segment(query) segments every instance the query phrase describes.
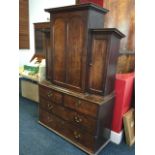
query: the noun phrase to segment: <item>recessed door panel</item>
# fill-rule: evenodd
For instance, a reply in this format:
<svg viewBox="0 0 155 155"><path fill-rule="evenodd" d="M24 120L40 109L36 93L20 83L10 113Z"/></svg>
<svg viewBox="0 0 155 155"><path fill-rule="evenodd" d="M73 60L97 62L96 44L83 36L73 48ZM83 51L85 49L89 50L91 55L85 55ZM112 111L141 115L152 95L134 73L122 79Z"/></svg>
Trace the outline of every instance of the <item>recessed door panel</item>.
<svg viewBox="0 0 155 155"><path fill-rule="evenodd" d="M67 26L67 61L67 69L66 82L71 85L73 85L76 87L81 87L82 77L82 59L83 53L84 47L83 49L84 41L84 23L81 17L77 17L73 16L75 17L71 18L70 19Z"/></svg>
<svg viewBox="0 0 155 155"><path fill-rule="evenodd" d="M55 20L53 27L53 73L52 77L53 75L53 80L59 82L65 82L65 21L63 19L59 18Z"/></svg>
<svg viewBox="0 0 155 155"><path fill-rule="evenodd" d="M89 66L90 70L89 75L90 73L89 80L89 89L93 91L100 92L102 92L102 88L103 88L105 74L104 70L106 62L106 58L107 44L107 40L105 39L98 39L94 37L93 36L92 45L92 53L90 62Z"/></svg>

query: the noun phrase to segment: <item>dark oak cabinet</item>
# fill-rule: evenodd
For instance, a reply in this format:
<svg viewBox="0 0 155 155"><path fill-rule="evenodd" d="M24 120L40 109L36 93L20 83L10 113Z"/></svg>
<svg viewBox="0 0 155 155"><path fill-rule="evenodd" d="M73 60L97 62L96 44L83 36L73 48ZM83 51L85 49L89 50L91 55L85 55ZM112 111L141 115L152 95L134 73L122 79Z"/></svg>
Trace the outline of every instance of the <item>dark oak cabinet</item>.
<svg viewBox="0 0 155 155"><path fill-rule="evenodd" d="M50 21L50 33L48 45L48 49L46 53L47 69L47 79L39 84L39 95L40 99L39 108L39 123L62 137L86 152L89 154L96 154L109 142L110 136L113 107L115 97L114 92L114 86L116 67L117 58L119 50L120 39L125 36L120 31L114 28L107 29L103 28L104 24L104 17L107 12L107 10L92 4L83 4L78 5L49 9L45 10L50 13L51 20Z"/></svg>

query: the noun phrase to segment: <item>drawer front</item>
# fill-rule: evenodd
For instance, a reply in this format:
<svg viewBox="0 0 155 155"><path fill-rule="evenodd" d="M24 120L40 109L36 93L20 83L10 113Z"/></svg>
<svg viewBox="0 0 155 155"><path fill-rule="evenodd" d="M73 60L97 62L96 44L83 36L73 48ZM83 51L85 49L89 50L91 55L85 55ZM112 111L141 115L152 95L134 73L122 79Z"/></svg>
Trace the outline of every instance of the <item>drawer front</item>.
<svg viewBox="0 0 155 155"><path fill-rule="evenodd" d="M92 136L87 132L68 123L62 120L54 115L47 112L40 108L39 111L39 118L40 122L41 122L50 128L53 129L63 135L75 142L81 145L86 147L90 150L93 151L94 149L95 142L95 138Z"/></svg>
<svg viewBox="0 0 155 155"><path fill-rule="evenodd" d="M85 101L79 99L68 95L64 95L64 104L65 106L75 110L77 111L93 117L97 117L98 107L98 105Z"/></svg>
<svg viewBox="0 0 155 155"><path fill-rule="evenodd" d="M72 123L73 125L78 127L80 128L84 127L83 128L89 132L87 133L91 133L90 134L95 136L96 134L96 126L97 122L96 120L91 118L75 112L73 113L69 113L70 116L69 117L68 121Z"/></svg>
<svg viewBox="0 0 155 155"><path fill-rule="evenodd" d="M75 125L75 126L79 126L79 127L81 126L87 130L90 134L95 135L96 133L96 127L97 121L94 119L90 117L86 116L82 114L69 109L62 106L58 105L53 102L43 99L45 98L40 98L40 107L48 111L49 112L54 114L62 118L62 119L67 121Z"/></svg>
<svg viewBox="0 0 155 155"><path fill-rule="evenodd" d="M40 96L45 98L56 103L61 104L62 104L63 96L62 94L58 92L46 87L40 86L39 89L39 94Z"/></svg>
<svg viewBox="0 0 155 155"><path fill-rule="evenodd" d="M62 120L54 115L51 114L44 110L45 109L39 108L39 121L51 128L58 131L58 132L63 133L64 131L63 132L64 128L63 127L65 123L66 122Z"/></svg>
<svg viewBox="0 0 155 155"><path fill-rule="evenodd" d="M95 147L95 138L87 132L79 128L72 126L74 125L66 124L66 126L65 126L67 130L66 136L75 142L76 142L80 144L81 144L86 147L93 152Z"/></svg>

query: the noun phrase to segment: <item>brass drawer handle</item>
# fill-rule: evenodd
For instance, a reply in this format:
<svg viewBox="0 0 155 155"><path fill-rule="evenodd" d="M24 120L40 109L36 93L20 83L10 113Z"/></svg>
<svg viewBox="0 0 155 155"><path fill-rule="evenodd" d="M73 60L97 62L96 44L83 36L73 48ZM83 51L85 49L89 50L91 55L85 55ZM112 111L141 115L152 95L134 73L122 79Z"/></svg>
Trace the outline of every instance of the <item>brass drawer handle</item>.
<svg viewBox="0 0 155 155"><path fill-rule="evenodd" d="M79 116L75 116L74 119L76 123L78 123L82 122L82 120Z"/></svg>
<svg viewBox="0 0 155 155"><path fill-rule="evenodd" d="M54 106L50 103L48 103L48 107L49 111L51 108L52 110Z"/></svg>
<svg viewBox="0 0 155 155"><path fill-rule="evenodd" d="M76 103L76 105L78 108L81 104L81 101L79 99Z"/></svg>
<svg viewBox="0 0 155 155"><path fill-rule="evenodd" d="M74 131L74 136L77 140L78 139L81 137L81 134L76 131Z"/></svg>
<svg viewBox="0 0 155 155"><path fill-rule="evenodd" d="M52 92L48 92L47 95L49 98L53 96Z"/></svg>

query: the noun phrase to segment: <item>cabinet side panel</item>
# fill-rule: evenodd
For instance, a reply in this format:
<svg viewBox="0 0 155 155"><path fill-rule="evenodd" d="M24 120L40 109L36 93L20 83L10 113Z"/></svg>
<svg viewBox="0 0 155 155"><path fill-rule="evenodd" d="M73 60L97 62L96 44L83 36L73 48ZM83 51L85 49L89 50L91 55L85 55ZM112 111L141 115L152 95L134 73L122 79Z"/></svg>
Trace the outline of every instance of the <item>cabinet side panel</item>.
<svg viewBox="0 0 155 155"><path fill-rule="evenodd" d="M117 60L119 52L120 41L121 40L114 36L111 36L111 41L109 51L109 60L107 66L107 73L105 85L104 95L108 95L110 93L114 90L115 77L116 71Z"/></svg>
<svg viewBox="0 0 155 155"><path fill-rule="evenodd" d="M115 97L112 98L108 100L110 101L108 101L100 107L99 113L98 124L98 131L99 137L98 135L96 146L96 150L97 150L110 139L111 128L112 122L113 113L113 109Z"/></svg>
<svg viewBox="0 0 155 155"><path fill-rule="evenodd" d="M52 38L53 47L52 51L53 57L54 58L52 64L53 62L53 80L55 81L64 82L65 80L65 21L63 19L59 18L57 18L54 23L52 31L53 33L53 40Z"/></svg>
<svg viewBox="0 0 155 155"><path fill-rule="evenodd" d="M104 14L99 12L95 10L89 10L89 27L90 29L97 28L104 28Z"/></svg>

